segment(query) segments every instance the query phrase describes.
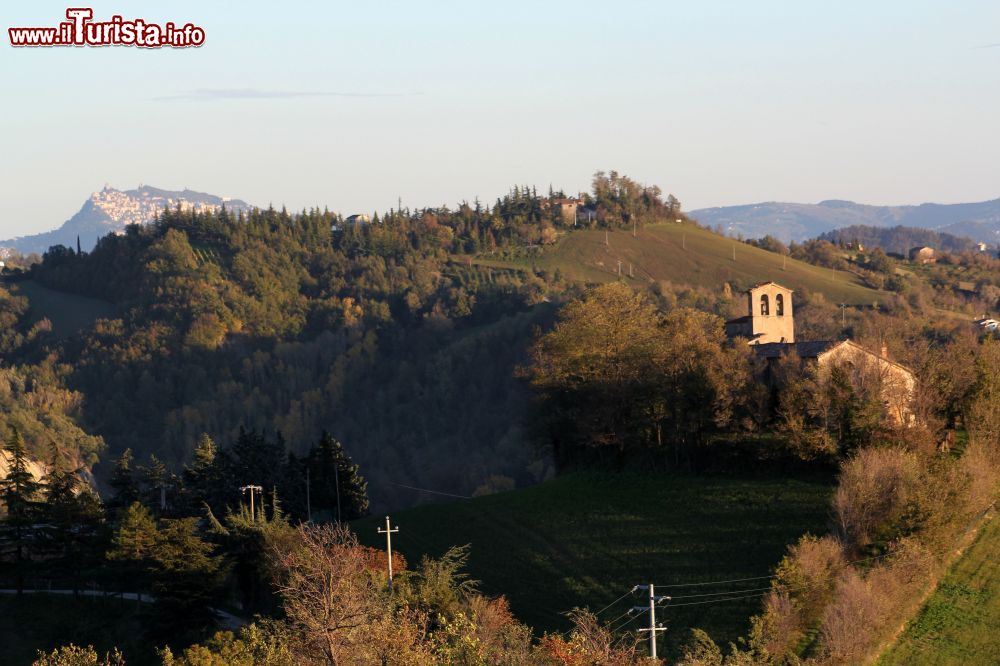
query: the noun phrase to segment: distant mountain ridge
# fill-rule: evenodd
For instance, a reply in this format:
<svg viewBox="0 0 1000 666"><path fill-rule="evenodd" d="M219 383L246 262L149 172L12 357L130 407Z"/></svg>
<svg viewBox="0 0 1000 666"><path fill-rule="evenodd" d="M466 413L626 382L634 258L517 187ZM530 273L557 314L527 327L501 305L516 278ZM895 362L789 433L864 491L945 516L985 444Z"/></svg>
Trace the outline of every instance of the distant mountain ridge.
<svg viewBox="0 0 1000 666"><path fill-rule="evenodd" d="M165 207L174 208L179 205L182 209L200 211L216 210L223 206L231 210L246 210L251 206L243 201L190 190L172 191L141 185L137 189L122 191L108 186L92 194L77 213L58 229L49 232L0 241L0 247L11 248L23 254L42 253L55 244L75 248L78 237L83 250L88 251L94 247L98 239L110 233L123 231L128 225L151 223Z"/></svg>
<svg viewBox="0 0 1000 666"><path fill-rule="evenodd" d="M740 234L746 238L756 238L770 234L785 242L802 241L839 228L856 225L883 227L903 226L930 229L989 243L1000 242L1000 199L974 203L946 204L927 203L918 205L886 206L866 205L844 200L828 200L813 204L766 202L746 205L708 208L691 211L689 215L702 224L714 228L719 225L726 234Z"/></svg>

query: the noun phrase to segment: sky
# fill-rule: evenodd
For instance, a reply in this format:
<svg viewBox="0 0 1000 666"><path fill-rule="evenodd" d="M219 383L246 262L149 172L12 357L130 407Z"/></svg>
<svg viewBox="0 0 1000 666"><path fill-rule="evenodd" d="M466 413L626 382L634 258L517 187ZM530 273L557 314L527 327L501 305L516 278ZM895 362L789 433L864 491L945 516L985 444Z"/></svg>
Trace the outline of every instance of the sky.
<svg viewBox="0 0 1000 666"><path fill-rule="evenodd" d="M296 2L252 1L93 2L95 20L122 17L200 25L207 35L203 47L190 49L86 48L11 48L5 28L57 25L68 4L34 0L3 4L0 72L0 238L57 228L105 183L122 190L145 184L168 189L188 188L296 210L317 205L347 214L407 206L434 206L476 199L491 202L515 183L584 191L596 170L615 170L676 195L687 209L775 200L809 202L833 198L877 204L976 201L1000 197L996 166L1000 148L1000 2L744 1L486 2L409 0Z"/></svg>

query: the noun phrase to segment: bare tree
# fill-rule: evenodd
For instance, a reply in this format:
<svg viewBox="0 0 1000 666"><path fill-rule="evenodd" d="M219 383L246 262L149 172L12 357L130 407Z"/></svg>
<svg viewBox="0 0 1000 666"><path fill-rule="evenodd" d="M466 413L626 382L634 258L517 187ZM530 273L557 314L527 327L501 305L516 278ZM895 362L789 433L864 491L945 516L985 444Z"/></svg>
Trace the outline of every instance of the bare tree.
<svg viewBox="0 0 1000 666"><path fill-rule="evenodd" d="M324 655L326 662L333 665L350 663L352 655L373 639L368 631L385 611L387 603L383 596L383 587L366 566L368 557L348 527L341 525L304 525L299 530L300 542L289 548L275 552L278 568L282 572L277 583L289 621L302 634L307 653Z"/></svg>

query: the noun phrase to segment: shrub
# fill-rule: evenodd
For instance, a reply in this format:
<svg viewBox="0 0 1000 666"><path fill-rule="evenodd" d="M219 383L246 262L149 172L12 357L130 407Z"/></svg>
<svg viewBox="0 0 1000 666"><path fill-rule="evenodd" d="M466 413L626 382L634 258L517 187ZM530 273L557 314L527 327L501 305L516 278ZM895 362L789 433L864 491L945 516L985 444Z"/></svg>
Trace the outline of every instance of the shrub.
<svg viewBox="0 0 1000 666"><path fill-rule="evenodd" d="M911 512L921 484L921 469L917 455L899 448L863 448L843 464L834 501L834 508L839 534L844 541L857 547L867 546L878 537L888 540L902 529L901 521Z"/></svg>

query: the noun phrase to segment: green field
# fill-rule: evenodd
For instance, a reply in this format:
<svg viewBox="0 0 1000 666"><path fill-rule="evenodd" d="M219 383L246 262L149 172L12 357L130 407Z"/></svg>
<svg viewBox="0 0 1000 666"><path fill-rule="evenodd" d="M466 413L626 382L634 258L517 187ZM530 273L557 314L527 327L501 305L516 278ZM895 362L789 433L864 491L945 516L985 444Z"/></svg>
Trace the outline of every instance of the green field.
<svg viewBox="0 0 1000 666"><path fill-rule="evenodd" d="M113 318L116 314L115 306L108 302L79 295L52 290L31 280L10 283L9 288L16 294L27 297L30 303L32 321L38 321L47 317L52 324L54 333L61 337L66 337L82 330L89 329L98 318Z"/></svg>
<svg viewBox="0 0 1000 666"><path fill-rule="evenodd" d="M981 531L976 540L952 568L918 614L910 623L897 643L879 662L882 666L899 665L984 665L1000 663L1000 556L1000 520L993 518Z"/></svg>
<svg viewBox="0 0 1000 666"><path fill-rule="evenodd" d="M498 267L519 267L553 271L558 268L568 278L590 282L606 282L618 278L618 262L622 261L622 275L634 284L646 284L661 280L718 289L727 281L749 284L771 279L796 290L806 289L823 293L829 302L868 305L885 299L888 294L867 287L852 273L818 267L736 241L688 224L661 223L639 229L635 238L630 230L608 231L606 246L604 230L577 231L564 235L554 247L546 248L540 255L511 261L475 260L481 265ZM628 277L630 263L634 277Z"/></svg>
<svg viewBox="0 0 1000 666"><path fill-rule="evenodd" d="M413 563L423 554L439 557L450 545L471 544L469 571L487 594L506 594L516 615L539 631L567 628L562 613L576 606L600 609L634 585L649 582L663 586L661 593L676 596L747 590L755 597L722 603L698 604L706 597L687 597L684 606L665 610L660 617L671 630L665 642L686 637L685 627L703 627L718 641L731 641L746 631L748 617L760 608L759 589L768 585L766 580L701 587L666 587L677 584L738 579L768 575L790 544L805 532L825 533L832 480L778 477L744 478L658 474L577 472L530 488L468 500L424 506L392 514L400 529L392 543ZM354 523L363 543L385 547L375 530L385 519L381 515ZM632 599L625 599L600 616L609 621L627 610Z"/></svg>

